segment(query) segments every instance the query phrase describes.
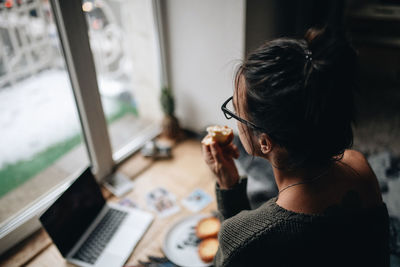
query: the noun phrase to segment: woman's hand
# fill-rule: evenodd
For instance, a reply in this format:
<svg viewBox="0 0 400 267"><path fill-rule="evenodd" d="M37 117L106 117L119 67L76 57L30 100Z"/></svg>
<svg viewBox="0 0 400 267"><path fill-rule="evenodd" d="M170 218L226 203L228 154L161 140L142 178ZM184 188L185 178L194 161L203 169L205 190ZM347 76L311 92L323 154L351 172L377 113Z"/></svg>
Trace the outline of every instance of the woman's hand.
<svg viewBox="0 0 400 267"><path fill-rule="evenodd" d="M220 147L215 141L210 145L202 145L203 156L205 161L211 170L217 177L217 181L221 189L228 189L232 187L239 182L239 175L235 164L233 158L239 158L239 152L236 146L232 143L226 146Z"/></svg>

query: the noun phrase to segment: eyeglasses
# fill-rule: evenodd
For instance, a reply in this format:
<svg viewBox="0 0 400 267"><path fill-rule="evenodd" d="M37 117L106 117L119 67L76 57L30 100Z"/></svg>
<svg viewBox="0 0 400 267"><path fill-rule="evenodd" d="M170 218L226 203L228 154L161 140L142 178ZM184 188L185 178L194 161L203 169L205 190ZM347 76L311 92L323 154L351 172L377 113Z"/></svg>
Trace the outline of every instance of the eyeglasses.
<svg viewBox="0 0 400 267"><path fill-rule="evenodd" d="M232 105L231 106L233 110L233 103L230 103L233 99L233 96L231 96L222 104L221 109L223 112L226 118L229 119L233 118L246 125L257 130L262 130L260 131L266 132L266 130L261 127L256 126L255 124L242 118L235 114L235 112L230 110L227 106L228 104Z"/></svg>

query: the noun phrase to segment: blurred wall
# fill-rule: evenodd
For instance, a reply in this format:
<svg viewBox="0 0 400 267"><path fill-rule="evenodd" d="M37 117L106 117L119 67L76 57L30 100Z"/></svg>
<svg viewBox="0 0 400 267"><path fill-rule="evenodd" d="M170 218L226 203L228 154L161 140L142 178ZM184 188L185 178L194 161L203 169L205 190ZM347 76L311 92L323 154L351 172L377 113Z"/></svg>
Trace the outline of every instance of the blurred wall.
<svg viewBox="0 0 400 267"><path fill-rule="evenodd" d="M299 38L303 37L307 29L313 26L331 25L329 27L341 27L343 19L342 15L344 6L344 0L326 0L322 1L318 0L249 0L246 4L246 46L246 53L250 52L260 46L267 40L280 37L294 37Z"/></svg>
<svg viewBox="0 0 400 267"><path fill-rule="evenodd" d="M175 94L176 100L176 114L182 126L191 130L200 131L204 130L207 125L216 124L235 126L235 122L231 120L226 120L220 108L221 104L233 93L233 80L235 68L243 57L245 49L245 0L205 0L199 1L177 0L161 1L167 56L167 63L169 82Z"/></svg>
<svg viewBox="0 0 400 267"><path fill-rule="evenodd" d="M216 123L235 126L235 122L226 120L220 109L221 103L233 94L233 83L235 70L247 52L251 51L259 46L266 40L282 36L302 37L308 27L313 25L326 24L336 25L342 23L340 14L344 0L250 0L205 0L199 1L177 0L165 0L160 2L162 12L169 82L175 92L177 109L176 114L180 120L183 127L197 131L204 130L205 126Z"/></svg>

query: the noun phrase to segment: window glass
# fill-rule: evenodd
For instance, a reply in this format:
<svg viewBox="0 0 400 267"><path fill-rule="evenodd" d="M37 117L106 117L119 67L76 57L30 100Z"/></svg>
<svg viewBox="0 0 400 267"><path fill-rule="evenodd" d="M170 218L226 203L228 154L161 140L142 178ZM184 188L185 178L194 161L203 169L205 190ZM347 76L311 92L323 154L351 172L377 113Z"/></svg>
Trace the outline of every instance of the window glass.
<svg viewBox="0 0 400 267"><path fill-rule="evenodd" d="M30 205L53 188L63 182L72 174L85 167L89 162L82 136L82 131L71 85L62 54L57 30L53 20L50 4L47 0L0 0L0 153L0 226L19 212Z"/></svg>
<svg viewBox="0 0 400 267"><path fill-rule="evenodd" d="M155 28L151 1L145 0L132 0L128 1L112 0L84 0L82 4L82 8L86 15L91 47L96 67L98 82L109 130L113 152L117 151L136 137L153 121L159 108L158 103L159 80L158 67L158 58Z"/></svg>

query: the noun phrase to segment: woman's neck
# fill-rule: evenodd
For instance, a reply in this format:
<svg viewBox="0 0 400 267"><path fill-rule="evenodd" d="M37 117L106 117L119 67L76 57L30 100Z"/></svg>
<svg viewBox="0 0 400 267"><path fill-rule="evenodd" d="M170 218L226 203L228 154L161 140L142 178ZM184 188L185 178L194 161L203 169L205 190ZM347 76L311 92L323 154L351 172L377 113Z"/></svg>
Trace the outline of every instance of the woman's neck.
<svg viewBox="0 0 400 267"><path fill-rule="evenodd" d="M329 171L330 164L325 165L303 168L291 169L283 168L279 168L276 166L272 166L275 179L279 192L284 189L291 185L298 183L303 183L311 182L317 178L326 175Z"/></svg>

